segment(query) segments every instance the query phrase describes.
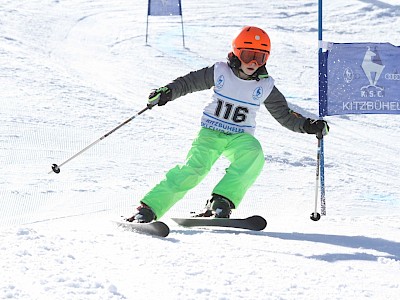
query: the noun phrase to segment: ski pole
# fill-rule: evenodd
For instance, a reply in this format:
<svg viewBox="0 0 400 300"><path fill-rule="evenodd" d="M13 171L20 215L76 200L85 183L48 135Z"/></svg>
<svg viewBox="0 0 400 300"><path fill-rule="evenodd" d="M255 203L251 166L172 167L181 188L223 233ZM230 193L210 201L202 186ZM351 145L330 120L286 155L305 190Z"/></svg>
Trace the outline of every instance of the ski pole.
<svg viewBox="0 0 400 300"><path fill-rule="evenodd" d="M99 142L107 137L128 123L143 113L147 110L150 109L158 103L150 104L149 102L146 107L133 116L128 119L107 133L100 138L89 145L59 165L55 164L52 165L52 170L47 174L51 174L52 172L56 173L60 173L60 167L64 165L78 156L87 150L95 145Z"/></svg>
<svg viewBox="0 0 400 300"><path fill-rule="evenodd" d="M314 211L315 212L311 213L310 219L314 221L316 221L320 220L321 216L317 211L318 193L319 184L320 170L321 149L321 142L323 138L322 132L318 132L316 136L318 140L317 152L316 175L315 195L315 204Z"/></svg>

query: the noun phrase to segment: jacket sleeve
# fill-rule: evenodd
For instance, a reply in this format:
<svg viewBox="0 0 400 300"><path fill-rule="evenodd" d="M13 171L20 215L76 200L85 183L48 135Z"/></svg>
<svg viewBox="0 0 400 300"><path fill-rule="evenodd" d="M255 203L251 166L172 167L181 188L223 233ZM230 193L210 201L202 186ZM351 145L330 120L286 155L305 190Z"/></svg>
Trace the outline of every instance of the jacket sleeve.
<svg viewBox="0 0 400 300"><path fill-rule="evenodd" d="M283 126L292 131L301 133L305 132L303 128L304 122L307 119L300 114L293 111L289 108L286 100L283 94L274 86L272 91L264 102L264 104L273 117Z"/></svg>
<svg viewBox="0 0 400 300"><path fill-rule="evenodd" d="M167 86L172 92L172 100L174 100L189 93L209 89L214 86L214 66L210 66L212 67L208 67L195 71L189 73L189 74L179 77L171 82Z"/></svg>

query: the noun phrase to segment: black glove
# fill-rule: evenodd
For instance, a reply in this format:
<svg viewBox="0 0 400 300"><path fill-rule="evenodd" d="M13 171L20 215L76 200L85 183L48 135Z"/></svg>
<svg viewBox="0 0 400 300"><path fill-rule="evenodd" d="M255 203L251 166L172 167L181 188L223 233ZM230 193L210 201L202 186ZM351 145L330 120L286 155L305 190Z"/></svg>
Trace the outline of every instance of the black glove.
<svg viewBox="0 0 400 300"><path fill-rule="evenodd" d="M308 118L305 122L303 126L304 131L309 134L317 134L317 138L318 136L321 137L327 135L329 131L329 127L328 123L324 120L315 120Z"/></svg>
<svg viewBox="0 0 400 300"><path fill-rule="evenodd" d="M172 94L171 90L167 87L161 87L159 88L154 90L149 94L148 99L149 104L151 107L156 105L161 106L165 105L168 102L172 100Z"/></svg>

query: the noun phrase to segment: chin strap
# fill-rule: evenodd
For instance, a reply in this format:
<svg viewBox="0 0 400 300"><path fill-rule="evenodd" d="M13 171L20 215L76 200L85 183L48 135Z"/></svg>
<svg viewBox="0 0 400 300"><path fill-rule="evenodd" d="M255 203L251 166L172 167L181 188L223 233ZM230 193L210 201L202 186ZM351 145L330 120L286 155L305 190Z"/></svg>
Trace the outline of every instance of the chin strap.
<svg viewBox="0 0 400 300"><path fill-rule="evenodd" d="M264 78L268 78L269 77L268 73L264 74L262 69L260 73L260 69L264 68L265 70L265 66L263 66L261 67L255 71L252 75L248 75L244 73L242 69L238 68L240 69L236 70L236 73L234 69L235 74L239 75L239 71L240 72L244 74L249 77L245 80L254 80L258 81Z"/></svg>
<svg viewBox="0 0 400 300"><path fill-rule="evenodd" d="M257 77L254 79L258 81L261 79L270 77L269 76L269 75L266 68L265 63L263 66L259 67L256 71L252 76L253 76Z"/></svg>

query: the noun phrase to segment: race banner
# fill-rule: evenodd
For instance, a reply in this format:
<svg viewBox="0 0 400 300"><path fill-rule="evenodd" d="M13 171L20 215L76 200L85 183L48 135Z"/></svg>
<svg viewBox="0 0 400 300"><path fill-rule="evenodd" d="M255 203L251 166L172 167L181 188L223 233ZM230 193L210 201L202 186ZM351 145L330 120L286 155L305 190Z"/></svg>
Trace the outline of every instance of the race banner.
<svg viewBox="0 0 400 300"><path fill-rule="evenodd" d="M148 8L146 26L146 45L148 45L149 27L149 16L180 16L181 29L182 33L182 43L184 48L185 46L184 29L183 20L181 0L148 0Z"/></svg>
<svg viewBox="0 0 400 300"><path fill-rule="evenodd" d="M328 50L321 55L320 94L320 116L352 114L400 114L400 48L389 43L349 43L345 44L333 43L329 43Z"/></svg>
<svg viewBox="0 0 400 300"><path fill-rule="evenodd" d="M178 15L182 15L181 5L181 1L179 0L149 0L148 3L148 15L157 16L167 16Z"/></svg>

